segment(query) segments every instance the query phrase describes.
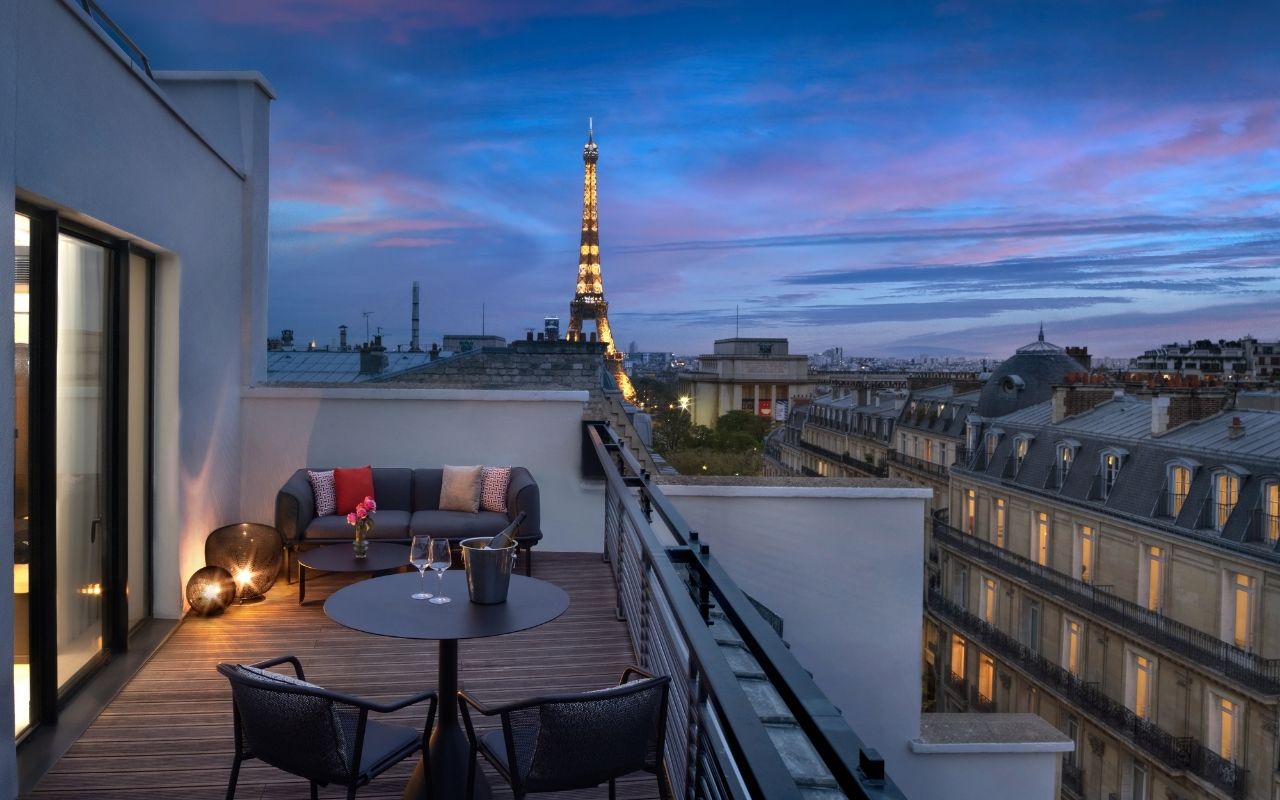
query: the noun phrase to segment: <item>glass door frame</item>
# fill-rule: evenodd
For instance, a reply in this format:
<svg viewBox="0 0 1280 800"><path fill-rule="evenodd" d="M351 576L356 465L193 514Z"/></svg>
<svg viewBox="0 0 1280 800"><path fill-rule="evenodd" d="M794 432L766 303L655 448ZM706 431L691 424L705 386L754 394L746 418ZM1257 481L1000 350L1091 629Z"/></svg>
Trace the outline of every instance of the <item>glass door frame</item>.
<svg viewBox="0 0 1280 800"><path fill-rule="evenodd" d="M17 200L16 212L31 219L30 258L30 352L28 487L30 515L30 601L31 723L18 739L19 745L44 723L56 722L60 708L116 655L128 650L128 491L131 478L144 481L145 555L146 619L153 617L153 515L152 474L155 317L155 255L130 243L61 217L58 211ZM57 676L57 598L56 505L56 433L58 293L58 246L62 234L105 247L107 254L103 316L103 415L100 504L102 548L102 650L61 688ZM144 475L131 476L128 469L128 332L130 260L140 254L147 263L146 335L147 369L144 387L134 387L145 393Z"/></svg>

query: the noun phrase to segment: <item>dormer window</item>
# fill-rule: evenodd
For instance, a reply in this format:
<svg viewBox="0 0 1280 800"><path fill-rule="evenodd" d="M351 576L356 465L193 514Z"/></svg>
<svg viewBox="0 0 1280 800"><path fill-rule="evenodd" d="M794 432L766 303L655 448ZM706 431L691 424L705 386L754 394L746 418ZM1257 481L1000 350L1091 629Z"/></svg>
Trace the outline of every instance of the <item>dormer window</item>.
<svg viewBox="0 0 1280 800"><path fill-rule="evenodd" d="M1262 531L1266 541L1274 545L1280 540L1280 481L1271 480L1264 484L1262 491Z"/></svg>
<svg viewBox="0 0 1280 800"><path fill-rule="evenodd" d="M1071 440L1057 443L1055 458L1054 475L1057 488L1061 488L1070 472L1079 445Z"/></svg>
<svg viewBox="0 0 1280 800"><path fill-rule="evenodd" d="M1026 434L1015 437L1013 450L1014 464L1015 472L1021 468L1027 454L1032 437Z"/></svg>
<svg viewBox="0 0 1280 800"><path fill-rule="evenodd" d="M998 446L1000 438L1000 432L993 430L987 433L985 439L985 453L987 462L990 463Z"/></svg>
<svg viewBox="0 0 1280 800"><path fill-rule="evenodd" d="M1215 473L1213 481L1213 496L1214 508L1212 514L1213 528L1221 533L1239 500L1240 476L1233 472L1225 470Z"/></svg>
<svg viewBox="0 0 1280 800"><path fill-rule="evenodd" d="M1188 461L1183 460L1169 464L1167 470L1166 483L1167 487L1166 498L1166 504L1167 515L1175 518L1179 515L1188 496L1196 465Z"/></svg>
<svg viewBox="0 0 1280 800"><path fill-rule="evenodd" d="M1099 496L1104 500L1109 498L1119 474L1123 460L1123 452L1114 449L1104 451L1101 455Z"/></svg>

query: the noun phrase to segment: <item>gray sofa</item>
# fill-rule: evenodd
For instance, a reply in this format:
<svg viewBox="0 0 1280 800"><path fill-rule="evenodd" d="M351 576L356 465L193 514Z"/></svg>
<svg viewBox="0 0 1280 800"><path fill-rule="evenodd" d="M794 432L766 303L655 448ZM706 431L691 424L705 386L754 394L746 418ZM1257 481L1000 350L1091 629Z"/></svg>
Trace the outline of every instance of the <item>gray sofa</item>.
<svg viewBox="0 0 1280 800"><path fill-rule="evenodd" d="M373 468L374 496L378 506L370 540L407 542L413 535L447 536L454 544L467 537L493 535L504 529L522 510L527 515L516 535L518 548L523 551L526 574L531 574L531 547L541 540L539 489L527 468L513 467L506 499L507 513L484 511L473 513L439 510L443 469ZM292 581L292 554L302 547L350 541L354 534L344 515L317 516L311 484L305 468L296 471L277 493L274 524L283 539L288 553L287 573Z"/></svg>

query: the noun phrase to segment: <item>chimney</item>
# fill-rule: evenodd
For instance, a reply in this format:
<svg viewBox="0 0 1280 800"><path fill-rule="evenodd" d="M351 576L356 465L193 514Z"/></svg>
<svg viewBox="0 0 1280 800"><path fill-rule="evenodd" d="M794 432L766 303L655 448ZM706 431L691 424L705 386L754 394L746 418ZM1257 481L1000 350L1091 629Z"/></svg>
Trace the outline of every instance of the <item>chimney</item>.
<svg viewBox="0 0 1280 800"><path fill-rule="evenodd" d="M419 322L419 309L420 285L418 281L414 281L412 285L412 302L411 333L410 352L421 352L419 333L420 329Z"/></svg>
<svg viewBox="0 0 1280 800"><path fill-rule="evenodd" d="M1165 433L1169 428L1169 414L1171 402L1171 398L1167 396L1154 396L1151 403L1151 436L1159 436Z"/></svg>
<svg viewBox="0 0 1280 800"><path fill-rule="evenodd" d="M1079 385L1060 385L1054 387L1051 409L1051 419L1054 424L1086 412L1103 403L1123 395L1123 390L1116 390L1109 386Z"/></svg>
<svg viewBox="0 0 1280 800"><path fill-rule="evenodd" d="M339 325L339 350L344 352L348 350L347 335L348 327L345 325Z"/></svg>
<svg viewBox="0 0 1280 800"><path fill-rule="evenodd" d="M1245 436L1246 428L1239 416L1234 416L1228 427L1228 439L1238 439Z"/></svg>

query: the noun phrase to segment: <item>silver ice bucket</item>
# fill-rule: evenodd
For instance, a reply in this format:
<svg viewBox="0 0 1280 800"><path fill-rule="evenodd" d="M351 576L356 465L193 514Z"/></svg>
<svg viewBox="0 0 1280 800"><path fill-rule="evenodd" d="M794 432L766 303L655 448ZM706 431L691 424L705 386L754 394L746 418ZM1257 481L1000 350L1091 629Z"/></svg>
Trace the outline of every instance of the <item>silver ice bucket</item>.
<svg viewBox="0 0 1280 800"><path fill-rule="evenodd" d="M470 602L482 604L498 604L506 601L512 569L516 556L516 544L501 549L490 549L486 547L492 537L474 537L461 541L462 556L466 574Z"/></svg>

